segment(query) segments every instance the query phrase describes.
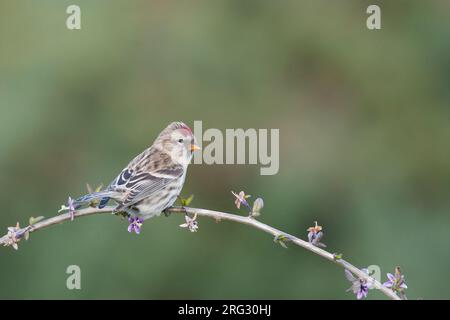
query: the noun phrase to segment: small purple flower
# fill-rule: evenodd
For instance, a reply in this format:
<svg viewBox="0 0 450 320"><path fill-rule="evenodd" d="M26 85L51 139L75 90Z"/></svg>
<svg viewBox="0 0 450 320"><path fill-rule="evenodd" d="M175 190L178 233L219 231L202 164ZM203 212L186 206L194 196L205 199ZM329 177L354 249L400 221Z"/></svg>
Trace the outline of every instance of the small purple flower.
<svg viewBox="0 0 450 320"><path fill-rule="evenodd" d="M74 200L69 196L67 203L67 206L68 212L71 218L71 221L75 220L74 219L75 208L74 204Z"/></svg>
<svg viewBox="0 0 450 320"><path fill-rule="evenodd" d="M234 193L236 192L231 191L231 192L235 197L235 204L238 209L240 209L241 204L245 206L251 210L251 208L249 204L246 199L252 196L248 195L246 195L244 191L242 191L238 194Z"/></svg>
<svg viewBox="0 0 450 320"><path fill-rule="evenodd" d="M356 296L358 300L362 299L367 297L369 288L370 289L372 289L373 285L371 283L364 279L356 278L349 270L345 269L345 275L348 281L349 280L352 284L352 286L346 291L352 291ZM369 274L369 273L368 269L361 269L364 273Z"/></svg>
<svg viewBox="0 0 450 320"><path fill-rule="evenodd" d="M136 234L140 234L141 228L142 225L144 221L143 218L135 216L133 217L130 216L128 219L129 223L130 223L128 227L128 232L130 232L130 233L134 231Z"/></svg>
<svg viewBox="0 0 450 320"><path fill-rule="evenodd" d="M390 288L395 292L403 292L407 287L406 282L405 284L404 276L401 272L400 267L396 267L395 270L395 275L391 274L392 273L387 273L388 281L387 281L382 285L389 288Z"/></svg>

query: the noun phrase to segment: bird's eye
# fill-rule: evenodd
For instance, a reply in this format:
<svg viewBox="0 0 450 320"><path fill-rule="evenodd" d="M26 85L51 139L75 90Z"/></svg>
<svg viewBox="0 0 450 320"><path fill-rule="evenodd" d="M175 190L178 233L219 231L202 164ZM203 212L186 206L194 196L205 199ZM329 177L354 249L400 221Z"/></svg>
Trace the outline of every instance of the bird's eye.
<svg viewBox="0 0 450 320"><path fill-rule="evenodd" d="M183 139L179 139L178 142L181 143L183 142Z"/></svg>

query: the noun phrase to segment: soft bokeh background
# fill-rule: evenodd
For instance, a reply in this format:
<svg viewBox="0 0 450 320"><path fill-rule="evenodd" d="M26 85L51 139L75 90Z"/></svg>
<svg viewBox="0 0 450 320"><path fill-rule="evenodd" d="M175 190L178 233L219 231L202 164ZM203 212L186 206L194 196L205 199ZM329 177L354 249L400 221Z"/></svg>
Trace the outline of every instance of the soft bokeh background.
<svg viewBox="0 0 450 320"><path fill-rule="evenodd" d="M342 252L355 266L380 265L383 275L400 264L407 277L409 298L450 298L447 278L450 267L450 173L449 122L450 88L450 1L268 1L110 1L23 1L0 1L0 201L1 205L0 228L4 231L19 220L24 225L30 216L52 216L67 198L85 193L85 184L108 183L130 159L143 150L169 122L202 120L204 128L280 128L280 172L273 176L261 176L256 165L193 165L189 171L183 194L195 193L194 206L236 212L230 190L242 190L266 200L261 221L303 237L316 219L325 227L325 240L331 252ZM353 299L342 269L300 248L282 249L267 234L245 226L201 219L198 234L178 228L183 216L159 217L144 224L142 235L128 234L126 222L112 216L102 215L73 221L35 234L15 252L10 248L0 249L0 298L210 298ZM66 6L76 3L82 8L82 31L70 31L65 28ZM382 31L369 31L365 26L367 5L375 3L382 7ZM82 290L67 291L65 268L74 263L82 269ZM371 298L384 298L379 292L371 292Z"/></svg>

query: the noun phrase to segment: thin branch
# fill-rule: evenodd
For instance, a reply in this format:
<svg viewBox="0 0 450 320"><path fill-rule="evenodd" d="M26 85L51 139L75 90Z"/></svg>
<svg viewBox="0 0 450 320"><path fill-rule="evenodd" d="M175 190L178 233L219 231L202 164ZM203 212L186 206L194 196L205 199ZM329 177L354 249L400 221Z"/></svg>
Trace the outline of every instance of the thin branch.
<svg viewBox="0 0 450 320"><path fill-rule="evenodd" d="M217 221L223 220L227 220L251 226L267 233L275 237L281 236L289 241L334 263L351 272L359 278L372 283L374 288L379 290L388 297L394 300L401 300L399 296L389 288L385 287L379 282L347 261L338 258L333 254L301 239L265 224L251 217L238 215L216 211L197 208L183 207L172 207L166 211L172 213L187 213L195 215L213 218ZM65 221L70 221L72 217L70 213L65 213L39 222L24 228L18 229L15 233L19 239L27 233L31 233L50 226L61 223ZM111 213L114 207L106 207L102 209L91 207L79 210L74 212L74 217L82 217L96 214ZM7 245L12 240L8 234L0 238L0 245Z"/></svg>

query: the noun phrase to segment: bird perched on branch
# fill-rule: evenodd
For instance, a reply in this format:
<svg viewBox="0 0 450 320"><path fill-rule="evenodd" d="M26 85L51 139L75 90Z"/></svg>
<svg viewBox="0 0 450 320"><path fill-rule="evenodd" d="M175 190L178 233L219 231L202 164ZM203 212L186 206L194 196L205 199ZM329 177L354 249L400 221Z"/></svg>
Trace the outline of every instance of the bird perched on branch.
<svg viewBox="0 0 450 320"><path fill-rule="evenodd" d="M150 147L134 158L110 184L105 190L86 195L75 200L74 205L78 207L93 201L100 199L99 208L103 208L111 199L118 203L113 212L125 212L141 215L143 220L157 215L173 205L181 191L184 183L188 165L191 160L193 151L200 149L197 145L192 130L185 124L181 122L173 122L162 131Z"/></svg>

